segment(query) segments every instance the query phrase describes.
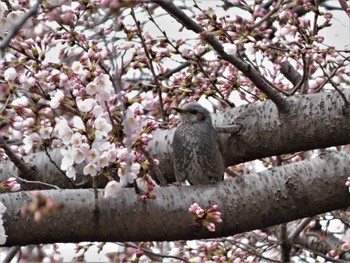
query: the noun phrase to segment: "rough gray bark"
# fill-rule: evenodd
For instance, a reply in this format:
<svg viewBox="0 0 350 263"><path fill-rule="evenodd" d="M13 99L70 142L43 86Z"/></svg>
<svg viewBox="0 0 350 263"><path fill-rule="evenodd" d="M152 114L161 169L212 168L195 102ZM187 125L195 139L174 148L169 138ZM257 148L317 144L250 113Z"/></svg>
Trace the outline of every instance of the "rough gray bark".
<svg viewBox="0 0 350 263"><path fill-rule="evenodd" d="M214 186L163 187L154 189L157 199L143 203L135 193L133 189L122 189L116 197L107 199L102 198L98 199L99 213L94 213L94 194L92 190L50 190L41 192L64 206L63 209L50 217L45 218L39 223L34 222L31 216L22 217L19 210L23 205L32 200L32 194L28 192L13 193L0 195L0 201L8 208L3 218L5 230L8 237L6 246L61 242L98 241L130 241L195 239L226 236L255 229L262 228L304 217L316 215L325 212L350 206L350 195L348 189L344 184L350 173L350 155L344 152L335 152L322 155L309 161L305 161L268 170L260 173L243 176L218 183ZM222 214L223 223L216 224L217 228L216 232L209 232L206 228L196 225L192 214L188 212L189 205L196 202L204 208L214 203L218 204L218 209Z"/></svg>

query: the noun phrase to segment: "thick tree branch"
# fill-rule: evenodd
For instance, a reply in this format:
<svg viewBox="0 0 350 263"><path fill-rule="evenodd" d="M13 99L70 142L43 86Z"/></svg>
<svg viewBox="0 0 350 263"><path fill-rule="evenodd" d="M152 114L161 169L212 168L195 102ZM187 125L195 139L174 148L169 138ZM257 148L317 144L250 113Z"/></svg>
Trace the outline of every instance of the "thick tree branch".
<svg viewBox="0 0 350 263"><path fill-rule="evenodd" d="M300 218L316 215L328 211L344 208L350 205L350 201L348 189L344 184L350 172L350 155L344 152L332 152L313 159L272 169L256 174L252 174L221 182L215 185L203 186L165 187L156 188L153 193L157 195L157 200L142 202L132 189L122 189L115 198L98 199L100 211L97 216L93 213L93 209L95 200L93 190L54 190L42 191L42 194L63 205L62 209L39 222L35 222L32 216L21 216L19 212L22 206L33 199L32 193L26 192L4 194L0 196L0 201L5 205L7 209L3 216L5 231L8 236L5 246L63 242L96 241L110 241L185 240L227 236L255 229L263 228ZM188 212L189 206L195 202L205 208L215 203L222 214L223 223L217 225L217 232L210 232L204 227L196 224L192 214ZM79 213L79 220L75 219Z"/></svg>
<svg viewBox="0 0 350 263"><path fill-rule="evenodd" d="M295 86L297 86L300 81L301 81L302 77L300 73L291 65L289 61L285 61L281 63L281 68L280 70L283 75Z"/></svg>
<svg viewBox="0 0 350 263"><path fill-rule="evenodd" d="M270 156L320 148L324 148L332 146L343 145L350 143L350 125L349 118L350 114L349 109L345 104L338 92L325 92L311 95L304 95L287 98L288 103L291 109L290 114L279 114L274 104L270 101L256 103L225 110L214 115L213 120L215 126L221 127L235 125L240 127L239 133L231 134L221 134L223 155L225 158L226 167L232 165L265 157ZM154 140L149 143L148 150L154 157L160 161L160 168L168 182L176 181L173 173L172 154L172 149L171 145L173 134L175 129L169 130L156 131L154 134ZM344 90L345 96L350 97L350 90Z"/></svg>
<svg viewBox="0 0 350 263"><path fill-rule="evenodd" d="M208 33L198 24L181 10L174 5L172 1L166 0L154 0L153 2L159 5L180 23L188 29L194 31L195 33L202 34L206 42L211 45L221 58L229 62L237 68L243 73L262 91L275 103L278 109L282 112L288 112L289 109L288 104L280 94L272 87L268 81L255 70L252 66L238 58L237 56L227 54L224 50L222 45L213 34Z"/></svg>

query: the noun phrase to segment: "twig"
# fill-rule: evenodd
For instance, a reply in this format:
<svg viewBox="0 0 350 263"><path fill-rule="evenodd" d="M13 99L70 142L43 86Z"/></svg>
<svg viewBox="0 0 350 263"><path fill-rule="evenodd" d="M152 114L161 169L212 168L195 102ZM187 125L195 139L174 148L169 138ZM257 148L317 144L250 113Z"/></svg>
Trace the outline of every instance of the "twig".
<svg viewBox="0 0 350 263"><path fill-rule="evenodd" d="M22 16L22 17L18 22L18 23L14 25L0 44L0 52L3 53L8 46L12 39L13 38L17 35L19 31L30 17L34 16L38 11L38 9L41 3L41 0L38 0L28 12Z"/></svg>
<svg viewBox="0 0 350 263"><path fill-rule="evenodd" d="M280 234L281 246L280 244L281 250L281 261L284 262L290 262L290 260L291 254L290 256L291 248L291 243L287 236L287 224L285 223L286 224L281 224L280 230Z"/></svg>
<svg viewBox="0 0 350 263"><path fill-rule="evenodd" d="M113 77L108 70L106 65L104 65L102 61L97 62L97 63L105 73L106 74L109 76L114 88L115 88L116 92L119 92L121 89L120 83L117 83ZM76 45L83 49L86 52L88 52L89 48L88 46L85 46L81 44L79 39L77 38L75 34L72 34L72 37L75 41ZM60 21L56 21L62 29L68 33L71 33L71 30L69 30L62 24L58 22Z"/></svg>
<svg viewBox="0 0 350 263"><path fill-rule="evenodd" d="M175 256L159 254L154 252L149 249L146 249L138 246L130 242L123 242L125 243L120 243L118 244L123 245L127 247L131 247L142 250L146 255L157 256L155 257L166 258L170 258L180 260L182 262L190 262L190 261L184 258L179 257Z"/></svg>
<svg viewBox="0 0 350 263"><path fill-rule="evenodd" d="M7 255L5 257L2 261L2 262L7 263L11 262L12 260L16 255L19 250L20 252L20 246L14 246L10 248Z"/></svg>
<svg viewBox="0 0 350 263"><path fill-rule="evenodd" d="M312 217L308 218L304 218L299 224L288 237L288 240L290 240L290 243L294 243L295 239L296 240L299 235L305 228L313 219Z"/></svg>
<svg viewBox="0 0 350 263"><path fill-rule="evenodd" d="M141 30L140 23L137 19L133 7L131 10L131 15L135 22L138 32L137 34L141 41L142 46L145 52L146 57L148 61L148 65L154 80L154 84L156 85L159 99L160 109L161 107L162 118L164 122L167 121L167 117L164 108L163 100L162 95L162 89L161 85L159 81L153 65L153 61L150 54Z"/></svg>
<svg viewBox="0 0 350 263"><path fill-rule="evenodd" d="M226 168L225 169L225 173L226 173L232 178L239 176L239 174L238 174L234 171L228 167Z"/></svg>
<svg viewBox="0 0 350 263"><path fill-rule="evenodd" d="M4 138L0 134L0 147L4 149L5 153L18 169L18 173L27 178L25 179L28 179L35 178L36 174L34 170L30 167L20 158L15 154L7 144Z"/></svg>
<svg viewBox="0 0 350 263"><path fill-rule="evenodd" d="M0 110L0 115L2 115L3 111L6 109L9 104L13 94L14 94L17 88L16 88L12 90L10 90L9 94L6 99L5 103L3 104L1 109Z"/></svg>
<svg viewBox="0 0 350 263"><path fill-rule="evenodd" d="M268 261L269 262L280 262L282 261L272 259L264 256L259 251L259 250L252 246L248 244L243 243L238 240L223 239L225 240L225 241L235 245L236 246L245 251L262 259L264 259Z"/></svg>
<svg viewBox="0 0 350 263"><path fill-rule="evenodd" d="M225 97L224 96L220 90L217 86L216 84L206 71L202 65L201 61L200 60L199 58L196 62L197 62L197 66L198 65L200 70L206 77L210 82L212 86L219 95L220 95L221 99L225 101Z"/></svg>
<svg viewBox="0 0 350 263"><path fill-rule="evenodd" d="M265 22L269 20L270 20L271 16L278 11L280 7L283 3L284 1L282 0L278 2L272 10L263 17L256 23L252 26L252 30L253 30L261 25Z"/></svg>
<svg viewBox="0 0 350 263"><path fill-rule="evenodd" d="M37 184L46 186L59 190L60 188L58 186L51 184L39 181L37 181L27 180L15 175L11 174L11 176L16 178L17 179L21 182L23 182L27 184Z"/></svg>
<svg viewBox="0 0 350 263"><path fill-rule="evenodd" d="M323 67L320 67L327 79L327 80L334 88L339 94L342 98L346 106L349 106L350 104L349 100L347 99L345 95L337 86L332 79L326 72ZM336 73L336 70L335 71Z"/></svg>
<svg viewBox="0 0 350 263"><path fill-rule="evenodd" d="M189 62L185 62L183 63L171 70L161 75L160 74L158 78L159 80L163 80L167 79L174 74L190 66L192 64Z"/></svg>
<svg viewBox="0 0 350 263"><path fill-rule="evenodd" d="M334 77L337 71L342 67L345 62L345 61L350 60L350 56L348 57L346 57L334 70L329 76L330 79ZM315 90L315 93L319 92L328 82L328 77L327 80L323 82L321 86L320 84L320 87ZM323 70L324 73L325 71L323 69L324 68L320 65L321 70Z"/></svg>
<svg viewBox="0 0 350 263"><path fill-rule="evenodd" d="M46 155L49 159L49 160L66 179L67 180L73 185L74 185L74 183L71 179L67 177L66 173L62 171L62 170L51 157L47 149L47 147L44 147L44 152L45 150Z"/></svg>
<svg viewBox="0 0 350 263"><path fill-rule="evenodd" d="M348 261L337 259L333 258L322 253L317 251L301 245L294 244L293 247L295 247L299 249L304 249L309 251L315 254L316 255L321 257L327 260L327 261L343 263L347 263Z"/></svg>
<svg viewBox="0 0 350 263"><path fill-rule="evenodd" d="M305 56L305 54L302 55L303 65L303 74L296 86L295 86L289 94L290 96L295 94L296 91L301 88L302 85L306 83L308 77L309 65L310 60L309 59L307 60ZM303 93L303 89L304 90L303 88L301 93Z"/></svg>
<svg viewBox="0 0 350 263"><path fill-rule="evenodd" d="M219 96L216 94L212 94L213 97L220 101L225 101L230 107L234 107L234 104L232 103L227 99L225 99L225 97L222 93L217 86L215 82L208 74L205 70L201 62L201 57L209 51L205 51L198 55L194 58L186 58L187 59L195 62L195 65L199 65L198 66L200 70L207 78L208 79L215 90L219 95ZM159 30L164 36L169 44L173 47L177 54L181 55L184 58L183 54L179 51L179 47L174 45L170 39L168 37L165 31L161 29L161 27L157 24L148 8L147 7L148 16L149 14L149 19ZM158 80L163 80L166 78L168 78L175 73L193 64L187 61L179 65L178 67L163 74L158 76ZM198 8L202 13L204 11L203 10L199 8L199 7L195 1L194 0L195 4L194 6ZM226 36L229 37L229 35Z"/></svg>
<svg viewBox="0 0 350 263"><path fill-rule="evenodd" d="M142 148L141 150L144 155L148 161L149 161L150 165L151 172L153 172L158 180L161 187L162 186L166 186L167 184L167 182L163 174L157 165L154 161L154 160L146 150Z"/></svg>

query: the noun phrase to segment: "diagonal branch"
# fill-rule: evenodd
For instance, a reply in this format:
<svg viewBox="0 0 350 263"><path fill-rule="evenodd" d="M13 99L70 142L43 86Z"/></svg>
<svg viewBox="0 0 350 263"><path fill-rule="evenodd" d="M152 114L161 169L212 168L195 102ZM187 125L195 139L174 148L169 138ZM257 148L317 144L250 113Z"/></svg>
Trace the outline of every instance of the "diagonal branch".
<svg viewBox="0 0 350 263"><path fill-rule="evenodd" d="M338 0L340 5L345 12L347 13L348 11L346 10L350 7L347 3L346 0Z"/></svg>
<svg viewBox="0 0 350 263"><path fill-rule="evenodd" d="M34 169L32 168L13 152L7 144L4 138L0 134L0 148L2 148L5 152L9 158L17 168L20 175L26 179L31 179L35 177L36 175L36 173Z"/></svg>
<svg viewBox="0 0 350 263"><path fill-rule="evenodd" d="M38 0L28 12L22 16L22 17L18 23L14 25L0 44L0 53L3 53L8 46L14 36L15 37L18 33L19 31L23 26L29 18L36 14L41 3L41 0Z"/></svg>
<svg viewBox="0 0 350 263"><path fill-rule="evenodd" d="M180 23L188 29L193 31L196 33L201 34L208 44L210 44L219 55L223 59L229 62L233 65L243 73L263 92L275 103L278 109L282 112L289 112L289 106L285 99L274 89L268 81L255 70L252 66L238 58L237 56L227 54L224 50L222 45L213 34L208 33L198 24L194 20L188 16L181 10L174 5L172 1L166 0L153 0L153 2L159 5Z"/></svg>

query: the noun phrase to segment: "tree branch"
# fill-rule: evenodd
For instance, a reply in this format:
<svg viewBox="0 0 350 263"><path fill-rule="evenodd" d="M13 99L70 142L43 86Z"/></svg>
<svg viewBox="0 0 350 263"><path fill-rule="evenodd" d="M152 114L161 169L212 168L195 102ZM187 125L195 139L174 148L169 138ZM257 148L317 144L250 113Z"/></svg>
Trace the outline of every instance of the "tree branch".
<svg viewBox="0 0 350 263"><path fill-rule="evenodd" d="M276 110L276 106L270 101L261 102L229 109L216 113L213 118L214 126L219 127L240 127L239 132L232 134L220 134L223 154L226 166L230 166L236 164L261 158L271 156L347 144L350 143L350 131L349 112L341 97L337 91L286 98L292 110L289 114L281 114ZM159 130L152 133L155 139L150 142L147 149L152 156L160 162L159 166L165 177L168 182L175 181L173 170L171 145L173 136L175 129L169 130ZM344 95L350 98L350 90L343 90Z"/></svg>
<svg viewBox="0 0 350 263"><path fill-rule="evenodd" d="M31 180L31 179L36 177L36 173L34 169L31 167L15 154L7 144L4 138L0 135L0 147L4 150L6 154L13 163L17 168L18 169L18 173L25 179L27 179Z"/></svg>
<svg viewBox="0 0 350 263"><path fill-rule="evenodd" d="M312 220L314 218L310 217L308 218L304 218L298 225L289 235L288 238L292 244L293 244L295 240L299 237L300 234L305 228Z"/></svg>
<svg viewBox="0 0 350 263"><path fill-rule="evenodd" d="M12 260L20 250L20 246L13 246L15 247L11 247L7 252L8 252L6 256L3 260L2 262L6 263L10 263Z"/></svg>
<svg viewBox="0 0 350 263"><path fill-rule="evenodd" d="M332 210L344 208L350 205L349 191L345 184L350 171L350 155L344 152L332 152L313 159L272 169L256 174L252 174L220 182L215 185L204 185L176 187L158 187L153 192L158 198L147 202L142 202L132 189L121 189L114 198L98 199L100 211L97 217L93 214L94 200L94 190L47 190L40 193L63 205L62 209L38 222L34 221L33 216L20 216L19 212L22 206L33 200L33 195L29 192L12 193L0 195L0 200L7 208L3 216L5 232L8 237L5 246L63 242L96 241L152 241L187 240L227 236L256 229L264 228L296 219L312 216ZM196 224L192 214L188 212L188 207L196 201L201 207L207 207L215 203L222 214L223 223L216 224L217 232L210 232L204 227ZM78 213L80 220L75 220Z"/></svg>
<svg viewBox="0 0 350 263"><path fill-rule="evenodd" d="M345 12L347 13L347 8L348 10L349 6L346 1L347 0L338 0L340 5Z"/></svg>

